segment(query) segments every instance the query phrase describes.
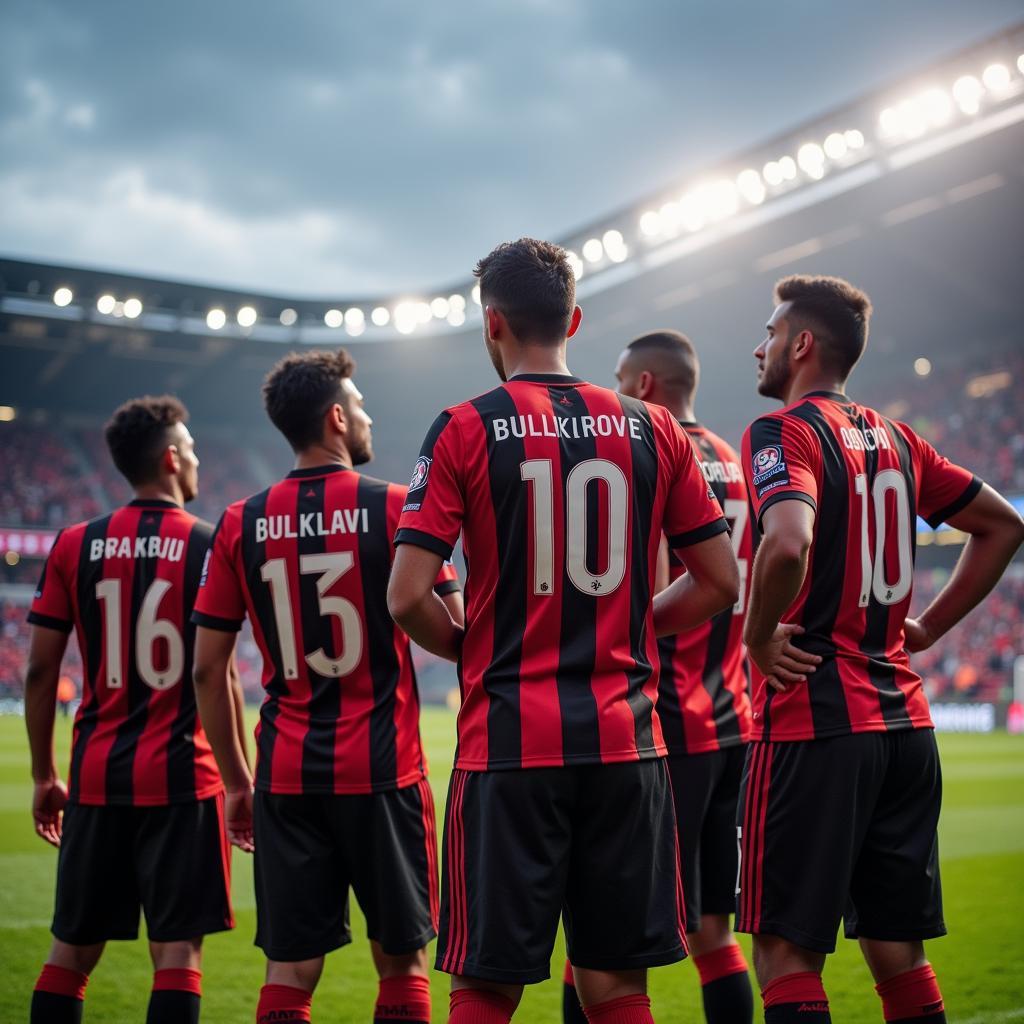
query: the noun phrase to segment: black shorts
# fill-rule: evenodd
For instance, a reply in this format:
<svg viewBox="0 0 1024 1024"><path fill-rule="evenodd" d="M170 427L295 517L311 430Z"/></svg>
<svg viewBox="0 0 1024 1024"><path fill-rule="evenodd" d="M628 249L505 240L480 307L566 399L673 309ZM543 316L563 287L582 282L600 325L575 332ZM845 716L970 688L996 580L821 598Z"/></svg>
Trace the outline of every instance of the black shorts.
<svg viewBox="0 0 1024 1024"><path fill-rule="evenodd" d="M667 769L662 758L629 763L483 772L454 770L449 789L444 838L441 922L435 967L448 973L511 984L529 984L547 979L560 913L563 918L569 957L575 966L599 970L637 969L674 963L686 957L676 831Z"/></svg>
<svg viewBox="0 0 1024 1024"><path fill-rule="evenodd" d="M298 961L319 957L350 942L348 891L351 887L366 918L368 938L380 943L385 953L398 956L424 947L436 934L438 906L437 847L433 798L426 779L411 786L375 794L335 795L280 795L257 791L254 798L255 883L257 916L256 943L272 961Z"/></svg>
<svg viewBox="0 0 1024 1024"><path fill-rule="evenodd" d="M738 745L721 750L697 754L671 756L667 759L672 785L678 831L687 927L688 932L699 932L701 914L729 915L735 913L737 868L739 856L736 833L736 812L746 751L745 745Z"/></svg>
<svg viewBox="0 0 1024 1024"><path fill-rule="evenodd" d="M933 729L858 734L804 742L750 743L737 819L742 848L737 931L778 935L802 947L822 953L834 952L839 921L844 917L846 937L898 941L924 940L945 934L939 873L937 830L941 801L941 772Z"/></svg>
<svg viewBox="0 0 1024 1024"><path fill-rule="evenodd" d="M55 913L51 931L58 940L75 945L89 945L110 940L130 940L138 937L140 906L145 915L149 940L155 942L183 941L234 927L230 898L230 848L227 842L223 817L223 795L199 801L153 807L66 805L58 861Z"/></svg>

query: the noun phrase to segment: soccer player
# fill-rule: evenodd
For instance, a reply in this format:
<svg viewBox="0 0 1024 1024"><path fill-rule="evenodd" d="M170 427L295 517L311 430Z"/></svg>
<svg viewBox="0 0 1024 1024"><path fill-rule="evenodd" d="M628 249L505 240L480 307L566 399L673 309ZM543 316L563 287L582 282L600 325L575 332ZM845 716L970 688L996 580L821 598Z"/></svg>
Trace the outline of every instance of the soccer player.
<svg viewBox="0 0 1024 1024"><path fill-rule="evenodd" d="M112 513L62 530L47 559L28 618L32 626L24 702L35 784L33 810L37 834L59 849L53 945L32 997L32 1024L63 1024L81 1020L86 983L108 940L136 938L142 905L155 973L147 1024L180 1024L199 1020L202 936L234 927L229 897L229 852L224 833L223 785L197 714L191 678L194 628L188 623L212 529L182 508L198 491L198 463L183 404L171 396L139 398L120 407L106 427L106 439L114 464L131 484L136 499ZM69 784L65 788L54 762L53 731L61 663L71 629L76 631L84 669L82 701L75 716ZM242 696L236 689L229 696L233 710Z"/></svg>
<svg viewBox="0 0 1024 1024"><path fill-rule="evenodd" d="M198 625L195 676L200 712L227 786L227 825L233 843L255 853L257 936L269 963L257 1010L258 1022L306 1021L327 953L351 941L348 920L348 889L353 889L365 915L380 986L373 1020L427 1024L431 1007L425 946L436 934L438 891L434 810L419 733L419 703L408 638L395 627L386 607L386 586L394 551L392 543L406 489L352 471L372 458L371 422L353 380L354 364L345 351L292 354L276 365L263 385L266 412L296 453L295 470L267 490L229 506L218 525L193 619ZM248 614L263 657L266 698L261 708L255 788L232 729L225 668L237 631ZM461 592L453 568L446 564L432 579L448 621L462 622Z"/></svg>
<svg viewBox="0 0 1024 1024"><path fill-rule="evenodd" d="M695 420L694 407L700 372L698 356L688 337L666 329L638 337L621 354L615 371L620 393L667 408L691 438L706 479L727 518L740 571L740 592L738 602L696 629L659 640L661 671L657 709L665 739L677 820L686 912L688 945L700 976L705 1016L709 1024L751 1024L753 1000L747 964L729 926L734 909L738 853L735 829L736 806L751 723L747 661L741 642L747 582L752 550L749 504L739 455L722 439ZM676 580L686 569L674 551L669 556L669 579ZM574 991L566 992L569 1012L578 1005Z"/></svg>
<svg viewBox="0 0 1024 1024"><path fill-rule="evenodd" d="M562 248L523 238L500 246L478 264L486 347L503 385L441 414L427 434L400 521L388 602L397 621L425 648L460 663L462 694L457 751L446 815L438 968L452 975L451 1024L502 1024L510 1019L526 984L546 979L560 912L588 1021L607 1024L651 1022L645 969L685 957L683 913L673 812L661 726L654 711L658 681L657 631L672 632L698 624L737 600L737 570L721 510L710 494L685 433L668 412L587 383L567 372L566 344L580 323L571 266ZM461 533L467 561L467 627L462 631L431 591L431 582ZM661 534L683 556L689 572L650 607Z"/></svg>
<svg viewBox="0 0 1024 1024"><path fill-rule="evenodd" d="M760 672L754 695L754 731L745 769L738 823L742 841L738 929L753 933L755 966L764 999L766 1024L817 1024L831 1020L820 974L843 917L847 937L859 939L888 1022L944 1022L943 1001L922 941L944 934L936 831L941 797L940 765L927 700L907 653L930 647L990 591L1024 538L1024 523L1010 505L966 470L951 464L911 430L846 396L846 381L865 348L871 307L867 295L839 278L794 276L778 282L766 339L756 348L759 393L783 401L784 409L755 420L744 436L743 462L762 539L756 555L745 633L749 655ZM918 620L909 619L918 515L935 527L945 521L969 537L950 581Z"/></svg>

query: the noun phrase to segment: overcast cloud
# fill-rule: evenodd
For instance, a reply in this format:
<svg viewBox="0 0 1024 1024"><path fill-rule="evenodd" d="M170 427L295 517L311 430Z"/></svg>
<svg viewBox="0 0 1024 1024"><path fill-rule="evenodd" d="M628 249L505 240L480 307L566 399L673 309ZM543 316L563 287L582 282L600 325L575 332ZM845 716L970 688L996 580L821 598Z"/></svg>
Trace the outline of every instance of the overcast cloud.
<svg viewBox="0 0 1024 1024"><path fill-rule="evenodd" d="M434 3L222 0L129 3L6 0L0 13L0 253L299 295L368 295L418 289L463 279L476 258L501 239L529 233L554 238L728 153L761 140L1013 23L1024 15L1021 0L877 0L845 5L798 0L723 3L485 0Z"/></svg>

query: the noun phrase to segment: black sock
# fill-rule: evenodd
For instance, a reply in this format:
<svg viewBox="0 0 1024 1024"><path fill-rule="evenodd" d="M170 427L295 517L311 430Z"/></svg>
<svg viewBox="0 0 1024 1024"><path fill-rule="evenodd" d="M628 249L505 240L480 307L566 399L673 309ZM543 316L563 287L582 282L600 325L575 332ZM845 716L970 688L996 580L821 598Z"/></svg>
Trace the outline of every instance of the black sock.
<svg viewBox="0 0 1024 1024"><path fill-rule="evenodd" d="M745 971L727 975L702 986L704 1012L707 1024L752 1024L754 1008L753 994L749 974Z"/></svg>
<svg viewBox="0 0 1024 1024"><path fill-rule="evenodd" d="M155 990L151 992L146 1020L146 1024L199 1024L201 997L193 992L179 990Z"/></svg>
<svg viewBox="0 0 1024 1024"><path fill-rule="evenodd" d="M765 1009L765 1024L831 1024L831 1018L827 1003L795 1002L775 1005Z"/></svg>
<svg viewBox="0 0 1024 1024"><path fill-rule="evenodd" d="M82 1021L83 1001L78 999L49 992L35 990L33 994L30 1016L30 1024L78 1024Z"/></svg>
<svg viewBox="0 0 1024 1024"><path fill-rule="evenodd" d="M587 1018L581 1006L575 986L564 981L563 986L563 1024L587 1024Z"/></svg>

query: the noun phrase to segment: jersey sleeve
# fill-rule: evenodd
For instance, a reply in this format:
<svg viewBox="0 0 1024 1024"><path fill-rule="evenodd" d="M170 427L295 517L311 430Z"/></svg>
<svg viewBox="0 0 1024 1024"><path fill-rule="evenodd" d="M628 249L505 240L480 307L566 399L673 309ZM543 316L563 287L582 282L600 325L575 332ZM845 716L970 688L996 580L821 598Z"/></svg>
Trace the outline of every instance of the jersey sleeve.
<svg viewBox="0 0 1024 1024"><path fill-rule="evenodd" d="M389 484L387 501L389 534L394 535L404 507L407 503L407 488L401 485ZM440 596L461 590L461 586L457 572L451 561L446 559L443 563L436 579L433 590Z"/></svg>
<svg viewBox="0 0 1024 1024"><path fill-rule="evenodd" d="M27 618L30 624L69 633L73 629L72 574L68 570L68 562L70 554L67 534L61 532L57 536L44 564Z"/></svg>
<svg viewBox="0 0 1024 1024"><path fill-rule="evenodd" d="M395 537L395 544L407 543L427 549L449 561L461 530L464 513L464 498L460 475L463 453L458 423L447 410L437 418L427 434L415 465Z"/></svg>
<svg viewBox="0 0 1024 1024"><path fill-rule="evenodd" d="M671 548L687 547L728 531L728 524L721 507L705 478L692 443L680 426L668 416L670 443L675 450L673 475L670 484L664 514L663 531Z"/></svg>
<svg viewBox="0 0 1024 1024"><path fill-rule="evenodd" d="M241 628L246 612L243 587L241 579L242 567L240 563L240 525L229 508L222 516L215 530L203 564L196 601L191 620L196 625L228 632L236 632Z"/></svg>
<svg viewBox="0 0 1024 1024"><path fill-rule="evenodd" d="M461 585L456 569L450 560L446 560L443 564L434 585L434 592L441 596L462 590Z"/></svg>
<svg viewBox="0 0 1024 1024"><path fill-rule="evenodd" d="M933 446L901 424L901 429L912 436L919 466L919 485L918 512L934 529L965 508L981 490L982 481L967 470L957 465L938 453Z"/></svg>
<svg viewBox="0 0 1024 1024"><path fill-rule="evenodd" d="M815 440L809 435L801 421L778 415L768 415L758 419L748 427L743 439L741 462L757 525L760 530L763 513L772 505L783 500L802 500L816 510L819 494L817 467L822 459Z"/></svg>

